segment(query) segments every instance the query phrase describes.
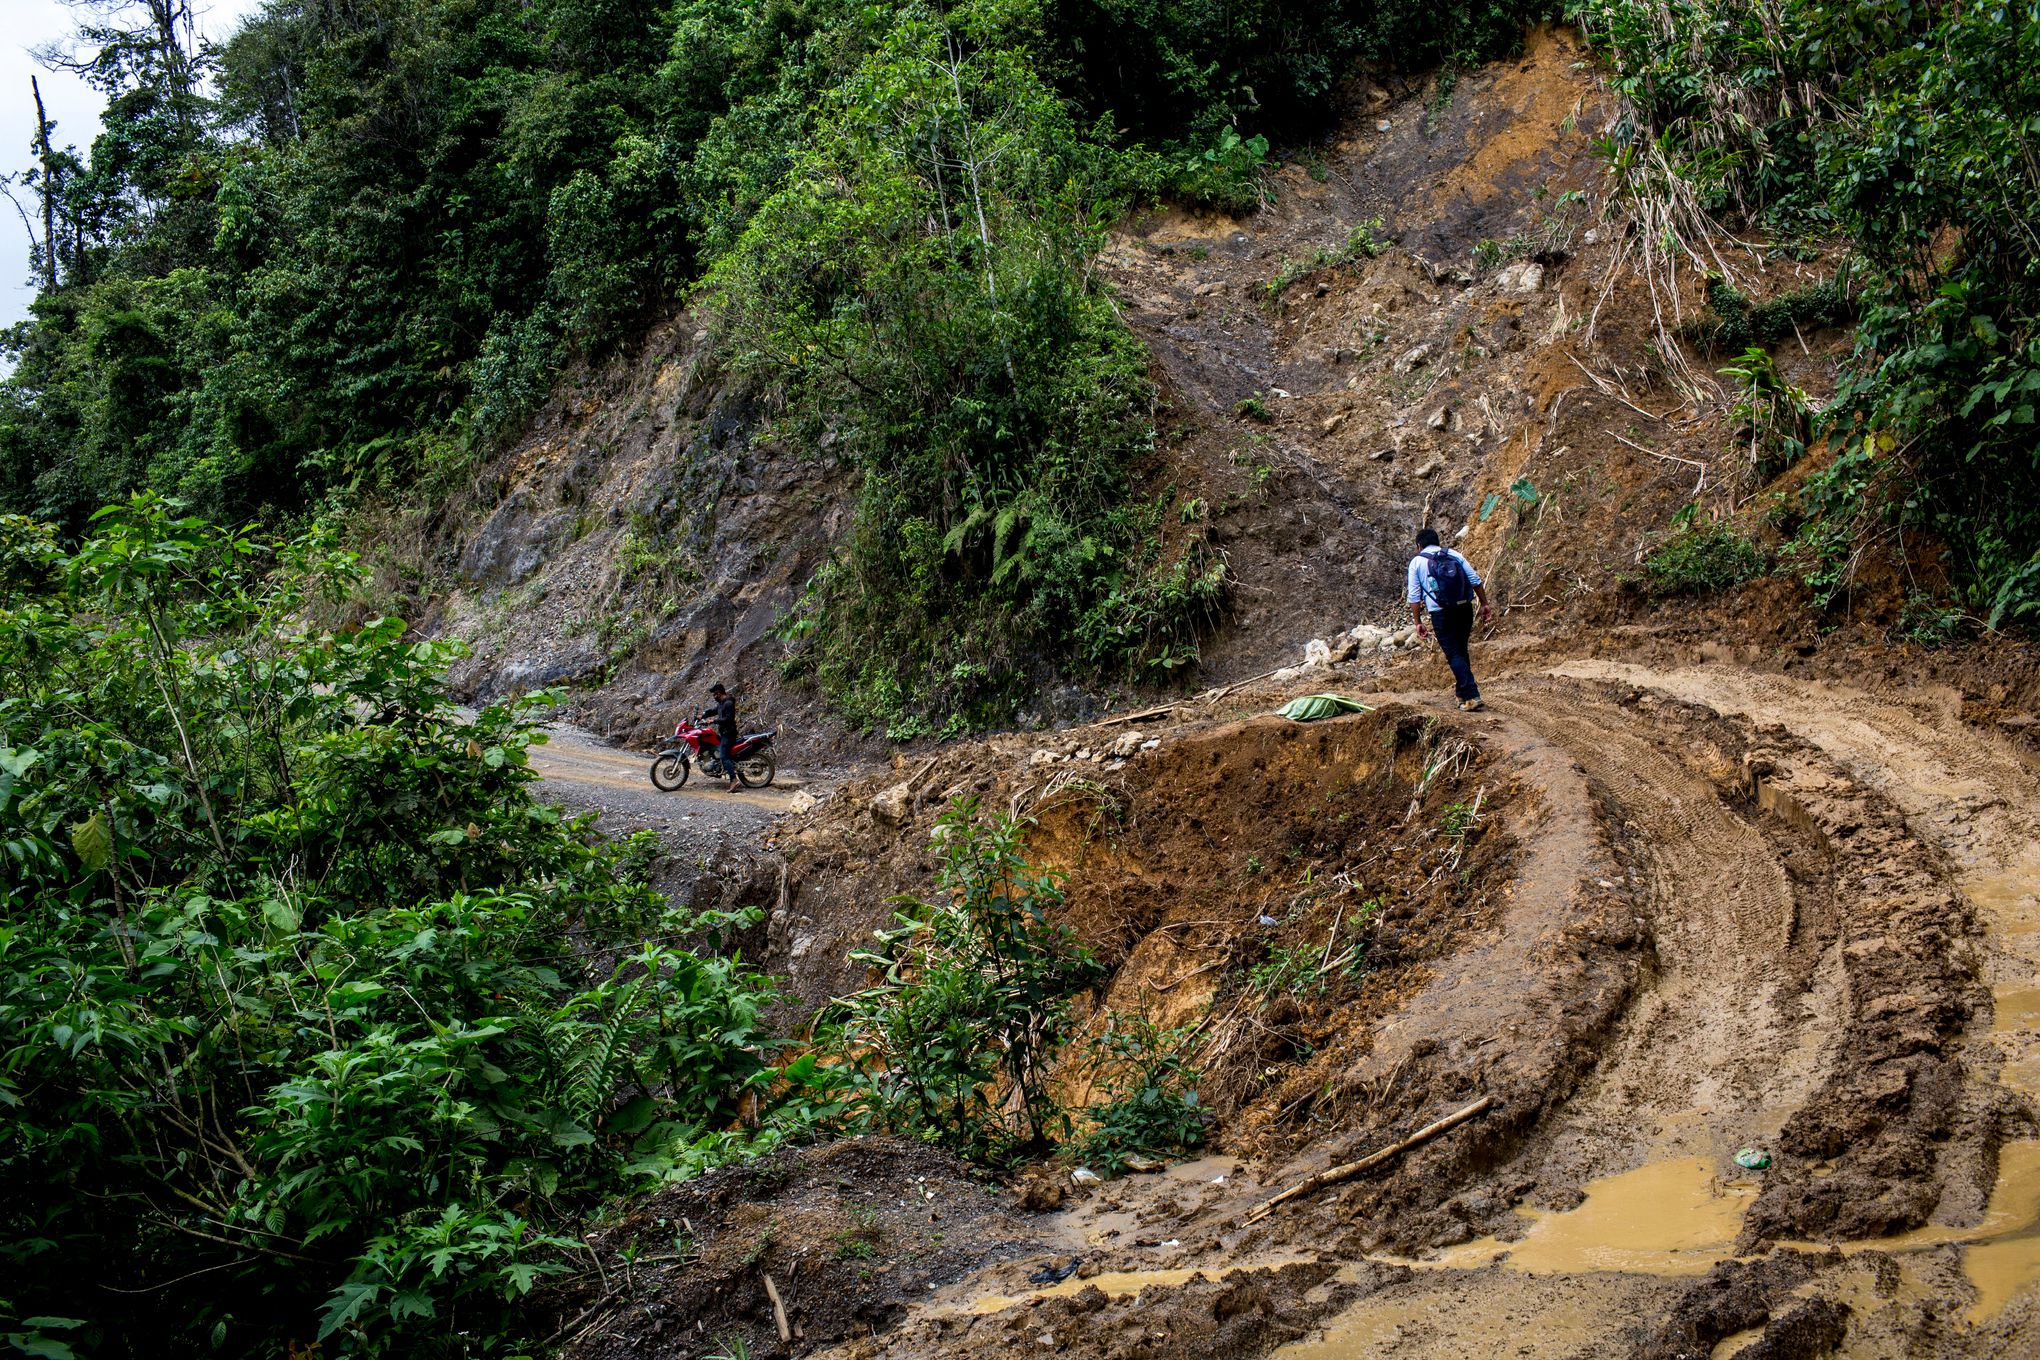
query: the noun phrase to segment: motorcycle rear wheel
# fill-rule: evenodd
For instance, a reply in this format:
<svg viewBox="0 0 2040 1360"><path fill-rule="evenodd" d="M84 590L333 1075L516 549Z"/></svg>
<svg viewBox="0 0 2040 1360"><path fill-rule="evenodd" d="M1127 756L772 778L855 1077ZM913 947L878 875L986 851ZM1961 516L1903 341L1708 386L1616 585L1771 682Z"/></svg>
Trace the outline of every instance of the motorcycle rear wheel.
<svg viewBox="0 0 2040 1360"><path fill-rule="evenodd" d="M754 788L770 786L776 776L776 759L770 749L753 755L739 757L736 762L738 780L746 787Z"/></svg>
<svg viewBox="0 0 2040 1360"><path fill-rule="evenodd" d="M672 752L660 753L651 765L650 776L655 787L665 791L677 790L687 782L690 772L690 764L684 755Z"/></svg>

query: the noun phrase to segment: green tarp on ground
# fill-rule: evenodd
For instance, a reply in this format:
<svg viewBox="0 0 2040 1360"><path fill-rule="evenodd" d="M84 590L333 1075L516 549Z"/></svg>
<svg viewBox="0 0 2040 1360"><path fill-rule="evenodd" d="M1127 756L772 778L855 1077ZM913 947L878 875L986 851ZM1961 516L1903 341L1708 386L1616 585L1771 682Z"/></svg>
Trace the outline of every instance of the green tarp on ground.
<svg viewBox="0 0 2040 1360"><path fill-rule="evenodd" d="M1369 706L1349 697L1333 694L1317 694L1296 698L1277 710L1280 715L1299 722L1315 721L1345 714L1372 711Z"/></svg>

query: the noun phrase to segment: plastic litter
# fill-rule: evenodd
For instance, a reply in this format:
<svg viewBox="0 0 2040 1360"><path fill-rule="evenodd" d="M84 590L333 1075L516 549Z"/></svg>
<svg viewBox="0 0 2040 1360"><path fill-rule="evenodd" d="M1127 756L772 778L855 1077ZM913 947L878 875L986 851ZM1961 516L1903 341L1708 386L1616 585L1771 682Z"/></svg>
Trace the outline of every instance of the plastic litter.
<svg viewBox="0 0 2040 1360"><path fill-rule="evenodd" d="M1080 1167L1071 1172L1071 1180L1078 1184L1101 1184L1104 1178L1088 1168Z"/></svg>
<svg viewBox="0 0 2040 1360"><path fill-rule="evenodd" d="M1028 1276L1028 1282L1036 1284L1055 1284L1076 1273L1081 1263L1081 1257L1071 1257L1065 1266L1050 1265Z"/></svg>
<svg viewBox="0 0 2040 1360"><path fill-rule="evenodd" d="M1348 697L1335 694L1316 694L1295 698L1277 710L1278 714L1294 721L1303 722L1314 721L1346 714L1371 711L1370 706Z"/></svg>
<svg viewBox="0 0 2040 1360"><path fill-rule="evenodd" d="M1738 1166L1747 1170L1762 1170L1771 1166L1771 1158L1767 1152L1751 1147L1744 1147L1735 1154L1733 1159Z"/></svg>

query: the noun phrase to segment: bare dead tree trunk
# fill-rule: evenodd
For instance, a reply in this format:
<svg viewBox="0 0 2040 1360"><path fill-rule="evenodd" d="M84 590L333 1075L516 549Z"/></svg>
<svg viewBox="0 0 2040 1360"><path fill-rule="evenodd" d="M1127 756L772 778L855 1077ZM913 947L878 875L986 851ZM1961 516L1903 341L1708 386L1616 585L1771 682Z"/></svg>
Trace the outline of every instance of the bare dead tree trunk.
<svg viewBox="0 0 2040 1360"><path fill-rule="evenodd" d="M173 92L177 119L181 127L188 126L193 78L191 54L193 23L188 0L147 0L147 7L157 38L165 68Z"/></svg>
<svg viewBox="0 0 2040 1360"><path fill-rule="evenodd" d="M37 114L37 142L42 172L39 186L43 221L42 264L44 289L53 290L57 287L56 243L55 239L56 199L55 164L50 138L50 124L40 92L38 79L32 73L31 83Z"/></svg>

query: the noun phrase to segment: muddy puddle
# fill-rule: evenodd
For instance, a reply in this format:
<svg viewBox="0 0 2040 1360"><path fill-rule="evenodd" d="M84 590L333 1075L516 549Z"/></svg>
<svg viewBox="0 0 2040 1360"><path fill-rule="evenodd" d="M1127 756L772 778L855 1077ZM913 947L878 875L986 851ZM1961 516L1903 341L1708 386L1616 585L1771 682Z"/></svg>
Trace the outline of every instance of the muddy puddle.
<svg viewBox="0 0 2040 1360"><path fill-rule="evenodd" d="M1498 1263L1510 1271L1534 1274L1617 1272L1656 1275L1701 1275L1728 1254L1741 1229L1742 1215L1758 1191L1754 1181L1722 1181L1709 1159L1697 1156L1649 1164L1589 1183L1582 1204L1569 1211L1518 1210L1532 1225L1517 1242L1488 1238L1452 1247L1427 1260L1403 1262L1421 1268L1470 1269Z"/></svg>
<svg viewBox="0 0 2040 1360"><path fill-rule="evenodd" d="M1487 1238L1445 1249L1426 1258L1394 1261L1481 1290L1482 1306L1466 1309L1455 1288L1425 1290L1413 1298L1368 1298L1329 1324L1318 1337L1276 1351L1281 1360L1350 1360L1404 1350L1541 1356L1578 1354L1604 1340L1633 1295L1637 1278L1699 1277L1732 1256L1745 1211L1758 1192L1755 1177L1724 1179L1710 1158L1696 1156L1652 1163L1589 1183L1580 1206L1565 1212L1519 1209L1531 1226L1516 1242ZM2005 1145L1994 1192L1982 1222L1966 1227L1932 1226L1896 1237L1843 1244L1846 1257L1873 1251L1893 1256L1961 1247L1963 1272L1977 1293L1965 1316L1973 1325L1989 1322L2015 1298L2040 1286L2040 1140ZM1534 1329L1518 1330L1521 1319L1488 1296L1538 1284L1562 1284L1570 1293L1537 1304ZM1756 1339L1754 1331L1725 1339L1712 1354L1725 1360ZM1807 1242L1781 1245L1811 1253L1830 1253L1831 1245Z"/></svg>
<svg viewBox="0 0 2040 1360"><path fill-rule="evenodd" d="M1144 1289L1179 1286L1200 1275L1211 1277L1225 1273L1224 1268L1176 1268L1139 1271L1105 1272L1086 1278L1073 1276L1058 1283L1042 1287L1024 1294L991 1294L972 1299L964 1311L977 1314L989 1314L1038 1298L1049 1298L1074 1295L1094 1286L1109 1297L1137 1297Z"/></svg>
<svg viewBox="0 0 2040 1360"><path fill-rule="evenodd" d="M1982 1222L1964 1227L1933 1225L1891 1237L1842 1244L1839 1249L1848 1257L1871 1251L1897 1256L1950 1246L1963 1247L1962 1269L1977 1293L1967 1313L1970 1322L1985 1322L1997 1316L2013 1298L2040 1287L2040 1141L2030 1140L2007 1144L2000 1151L1998 1176ZM1828 1243L1784 1244L1808 1251L1830 1251Z"/></svg>

